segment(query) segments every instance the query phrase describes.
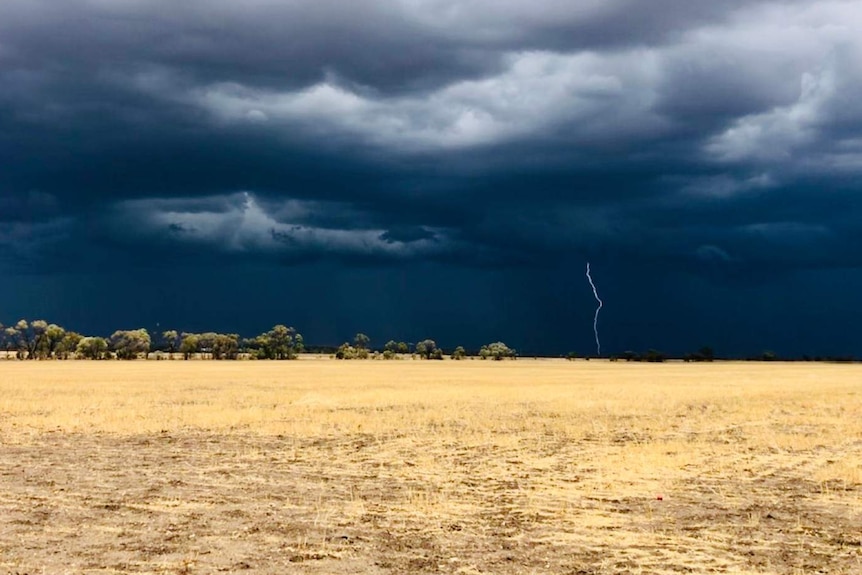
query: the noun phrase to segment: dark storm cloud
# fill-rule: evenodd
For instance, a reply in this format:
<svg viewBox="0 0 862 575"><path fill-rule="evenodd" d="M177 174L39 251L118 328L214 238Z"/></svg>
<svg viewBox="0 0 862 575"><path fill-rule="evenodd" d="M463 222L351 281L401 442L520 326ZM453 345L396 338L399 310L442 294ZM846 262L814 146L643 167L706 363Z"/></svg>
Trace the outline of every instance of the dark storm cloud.
<svg viewBox="0 0 862 575"><path fill-rule="evenodd" d="M35 190L31 190L23 194L0 197L0 221L19 221L24 222L49 218L60 213L57 199L54 195Z"/></svg>
<svg viewBox="0 0 862 575"><path fill-rule="evenodd" d="M398 226L381 233L380 239L390 243L399 243L397 242L410 243L426 240L434 240L438 237L436 233L424 227L417 227Z"/></svg>
<svg viewBox="0 0 862 575"><path fill-rule="evenodd" d="M405 86L424 86L447 83L456 78L471 77L498 70L500 52L534 50L569 52L661 44L679 37L692 28L727 21L738 8L752 4L740 1L712 2L706 5L672 0L653 1L648 8L632 0L569 2L550 0L532 3L513 1L437 1L358 0L347 4L333 0L310 2L249 1L241 5L227 0L178 2L151 0L142 2L7 0L2 6L3 57L31 84L47 80L40 72L60 73L78 68L106 76L132 68L135 72L164 68L179 70L197 82L229 81L285 87L309 85L330 71L360 85L401 91Z"/></svg>
<svg viewBox="0 0 862 575"><path fill-rule="evenodd" d="M6 0L0 4L0 238L6 262L68 265L71 242L73 258L122 266L122 254L143 250L289 263L312 260L400 262L431 261L463 265L543 266L571 257L620 258L721 275L767 267L777 270L860 267L857 183L862 167L862 44L859 2L654 1L370 0L351 2L206 1Z"/></svg>

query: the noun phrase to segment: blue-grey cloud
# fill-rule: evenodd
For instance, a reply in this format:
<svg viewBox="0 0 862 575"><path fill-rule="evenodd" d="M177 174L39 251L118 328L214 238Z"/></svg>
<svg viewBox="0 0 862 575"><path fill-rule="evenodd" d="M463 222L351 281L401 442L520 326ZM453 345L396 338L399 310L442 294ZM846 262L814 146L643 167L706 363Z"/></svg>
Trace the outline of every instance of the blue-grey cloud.
<svg viewBox="0 0 862 575"><path fill-rule="evenodd" d="M653 269L684 271L712 282L861 267L858 181L862 168L862 41L859 2L834 0L683 2L517 0L359 0L355 2L192 1L5 0L0 5L0 257L4 271L89 269L183 262L259 261L260 265L439 265L462 269L523 269L523 278L571 259L597 258Z"/></svg>

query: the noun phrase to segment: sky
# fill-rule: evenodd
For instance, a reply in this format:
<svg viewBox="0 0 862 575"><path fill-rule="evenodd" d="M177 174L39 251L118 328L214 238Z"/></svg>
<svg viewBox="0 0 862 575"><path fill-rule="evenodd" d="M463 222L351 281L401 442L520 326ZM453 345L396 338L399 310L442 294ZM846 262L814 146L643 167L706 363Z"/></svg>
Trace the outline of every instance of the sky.
<svg viewBox="0 0 862 575"><path fill-rule="evenodd" d="M585 276L587 261L604 304L597 323L604 355L653 348L679 355L709 345L720 355L755 355L767 349L784 356L862 354L862 2L823 0L747 1L633 0L245 0L3 0L0 4L0 323L39 317L91 335L132 328L237 332L250 337L279 322L296 327L310 344L338 344L362 330L377 344L433 338L445 349L502 340L525 354L597 353L592 322L597 303Z"/></svg>

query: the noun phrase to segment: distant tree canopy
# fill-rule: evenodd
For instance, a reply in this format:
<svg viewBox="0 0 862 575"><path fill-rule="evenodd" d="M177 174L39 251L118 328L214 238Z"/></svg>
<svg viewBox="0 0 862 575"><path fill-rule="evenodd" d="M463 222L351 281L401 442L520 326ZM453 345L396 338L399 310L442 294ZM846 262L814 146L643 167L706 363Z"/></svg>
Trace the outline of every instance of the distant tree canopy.
<svg viewBox="0 0 862 575"><path fill-rule="evenodd" d="M15 326L8 329L7 333L19 358L24 359L38 359L40 355L37 351L45 348L44 343L47 338L48 323L43 320L35 320L31 322L22 319L17 322Z"/></svg>
<svg viewBox="0 0 862 575"><path fill-rule="evenodd" d="M54 353L56 358L61 359L68 359L77 353L77 347L83 336L77 332L69 331L71 332L66 332L55 348Z"/></svg>
<svg viewBox="0 0 862 575"><path fill-rule="evenodd" d="M68 359L74 357L85 359L106 359L112 357L129 360L143 356L145 360L154 345L147 329L117 330L109 338L88 337L42 320L30 321L23 319L8 327L0 323L0 350L19 359ZM194 356L215 359L238 359L242 352L250 352L255 359L293 359L304 350L303 337L293 328L277 324L270 330L250 340L241 340L239 334L223 334L214 332L194 333L167 330L160 334L161 342L155 349L170 352L180 351L186 360Z"/></svg>
<svg viewBox="0 0 862 575"><path fill-rule="evenodd" d="M183 332L180 339L179 351L183 354L183 358L187 360L199 352L204 358L209 357L216 360L231 360L238 359L240 348L240 339L238 334L223 334L212 332L200 334ZM177 332L170 332L172 336Z"/></svg>
<svg viewBox="0 0 862 575"><path fill-rule="evenodd" d="M407 343L403 342L398 342L391 340L385 344L382 355L383 359L389 360L398 358L400 354L405 354L409 353L409 347Z"/></svg>
<svg viewBox="0 0 862 575"><path fill-rule="evenodd" d="M104 338L98 337L83 337L78 343L76 347L76 352L79 357L86 359L96 360L105 359L108 351L108 343Z"/></svg>
<svg viewBox="0 0 862 575"><path fill-rule="evenodd" d="M335 353L336 359L346 360L359 359L366 359L372 356L369 346L371 340L365 333L357 333L353 339L353 344L345 342L338 347ZM393 359L393 354L388 351L388 343L384 355L385 359Z"/></svg>
<svg viewBox="0 0 862 575"><path fill-rule="evenodd" d="M302 335L298 333L296 329L279 324L268 331L256 337L252 343L256 348L256 356L258 359L281 360L296 359L299 353L304 350L304 341Z"/></svg>
<svg viewBox="0 0 862 575"><path fill-rule="evenodd" d="M367 359L369 356L369 350L363 347L359 347L351 345L346 342L337 348L335 356L338 359L346 360L357 359Z"/></svg>
<svg viewBox="0 0 862 575"><path fill-rule="evenodd" d="M706 346L700 348L697 352L687 354L683 357L684 361L701 362L711 362L715 359L713 348Z"/></svg>
<svg viewBox="0 0 862 575"><path fill-rule="evenodd" d="M357 333L354 338L354 346L358 349L369 349L370 340L369 336L363 333Z"/></svg>
<svg viewBox="0 0 862 575"><path fill-rule="evenodd" d="M178 343L180 340L180 336L176 330L167 330L162 333L162 339L165 345L167 351L172 354L177 349Z"/></svg>
<svg viewBox="0 0 862 575"><path fill-rule="evenodd" d="M437 347L435 340L427 339L416 344L415 352L420 358L428 359L443 360L443 353L441 349Z"/></svg>
<svg viewBox="0 0 862 575"><path fill-rule="evenodd" d="M209 333L204 335L212 339L204 341L211 341L210 352L212 358L218 360L226 359L233 360L238 359L239 349L239 334L229 334ZM301 346L302 342L302 336L297 333L294 337L294 346L297 346L297 336L299 339L299 345ZM295 352L298 353L302 351L301 347Z"/></svg>
<svg viewBox="0 0 862 575"><path fill-rule="evenodd" d="M31 322L21 319L13 326L4 328L0 324L0 341L4 350L8 353L15 352L17 359L48 359L52 358L67 359L74 351L79 335L72 332L68 334L65 329L53 323L49 324L44 320L35 320Z"/></svg>
<svg viewBox="0 0 862 575"><path fill-rule="evenodd" d="M460 360L464 359L467 355L465 348L461 346L457 346L452 352L451 357L454 360Z"/></svg>
<svg viewBox="0 0 862 575"><path fill-rule="evenodd" d="M114 332L109 340L109 347L116 355L118 359L132 360L137 358L140 354L144 354L145 358L150 349L151 343L151 339L149 334L146 329L141 328L134 330L119 330Z"/></svg>
<svg viewBox="0 0 862 575"><path fill-rule="evenodd" d="M631 351L626 351L621 354L620 358L626 361L658 363L663 362L667 359L667 355L655 349L651 349L646 352L641 354ZM615 355L614 359L618 359Z"/></svg>
<svg viewBox="0 0 862 575"><path fill-rule="evenodd" d="M482 347L479 352L479 357L483 359L504 360L502 359L510 358L514 359L516 356L516 350L509 348L504 342L496 342L483 346Z"/></svg>
<svg viewBox="0 0 862 575"><path fill-rule="evenodd" d="M184 332L180 337L181 337L179 348L180 353L182 353L185 360L189 359L200 350L200 335L193 333L188 333Z"/></svg>

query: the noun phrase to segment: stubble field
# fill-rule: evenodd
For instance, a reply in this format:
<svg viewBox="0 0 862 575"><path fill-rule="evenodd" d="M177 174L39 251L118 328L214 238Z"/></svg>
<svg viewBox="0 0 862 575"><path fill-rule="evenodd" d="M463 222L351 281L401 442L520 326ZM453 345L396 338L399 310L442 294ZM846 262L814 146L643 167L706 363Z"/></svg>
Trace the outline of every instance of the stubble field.
<svg viewBox="0 0 862 575"><path fill-rule="evenodd" d="M338 361L307 358L296 362L0 362L0 574L83 573L450 573L454 574L755 573L862 574L862 366L803 364L637 364L547 360L506 362Z"/></svg>

